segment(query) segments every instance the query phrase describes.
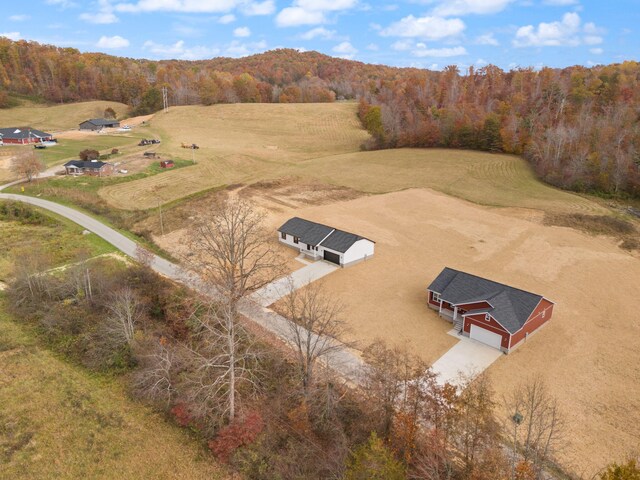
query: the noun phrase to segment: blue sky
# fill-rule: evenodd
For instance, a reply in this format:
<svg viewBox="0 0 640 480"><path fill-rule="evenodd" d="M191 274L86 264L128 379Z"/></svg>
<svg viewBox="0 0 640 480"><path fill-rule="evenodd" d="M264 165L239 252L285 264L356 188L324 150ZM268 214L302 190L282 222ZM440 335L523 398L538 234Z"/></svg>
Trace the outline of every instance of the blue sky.
<svg viewBox="0 0 640 480"><path fill-rule="evenodd" d="M640 0L613 0L608 2L593 0L403 0L392 1L358 0L24 0L5 4L0 22L0 35L15 39L24 39L129 57L156 59L203 59L218 56L238 57L283 47L319 51L326 54L372 63L439 69L455 63L463 68L491 63L506 69L518 66L547 66L560 67L578 64L591 65L640 59Z"/></svg>

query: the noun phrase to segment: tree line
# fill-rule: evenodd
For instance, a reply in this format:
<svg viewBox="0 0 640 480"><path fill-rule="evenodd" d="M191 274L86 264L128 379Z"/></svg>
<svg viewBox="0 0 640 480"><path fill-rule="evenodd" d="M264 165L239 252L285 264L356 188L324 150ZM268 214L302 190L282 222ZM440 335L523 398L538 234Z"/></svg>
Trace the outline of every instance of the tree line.
<svg viewBox="0 0 640 480"><path fill-rule="evenodd" d="M543 180L560 187L615 196L640 196L640 133L638 108L640 100L640 63L632 61L589 68L578 66L561 69L520 68L506 72L492 65L463 72L453 65L441 72L367 64L329 57L320 53L281 49L238 59L224 58L196 61L153 61L116 57L98 53L81 53L75 49L0 38L0 107L11 107L14 94L31 96L51 102L67 102L96 99L118 101L130 105L134 114L148 114L162 109L161 87L168 87L171 105L179 105L248 102L330 102L341 99L361 99L360 118L374 138L365 148L428 147L466 148L523 155Z"/></svg>
<svg viewBox="0 0 640 480"><path fill-rule="evenodd" d="M290 345L281 345L250 323L240 312L246 311L247 297L282 273L282 261L274 250L271 232L265 229L262 215L244 201L223 199L197 220L183 262L200 276L196 292L159 277L149 267L154 257L141 247L132 266L82 255L64 269L51 269L51 259L33 244L28 251L17 251L6 303L15 316L34 325L44 343L93 370L121 375L132 396L164 412L179 425L189 428L217 458L249 479L415 479L532 480L556 478L555 466L566 432L565 417L541 378L528 378L506 398L498 398L487 375L461 379L462 386L440 385L430 367L404 350L377 340L362 351L366 364L359 386L348 385L330 366L336 343L329 341L346 330L342 308L316 284L291 292L279 309L290 321ZM638 471L633 459L626 463L614 464L595 478L603 480L632 480ZM31 223L39 216L28 207L7 203L4 218Z"/></svg>

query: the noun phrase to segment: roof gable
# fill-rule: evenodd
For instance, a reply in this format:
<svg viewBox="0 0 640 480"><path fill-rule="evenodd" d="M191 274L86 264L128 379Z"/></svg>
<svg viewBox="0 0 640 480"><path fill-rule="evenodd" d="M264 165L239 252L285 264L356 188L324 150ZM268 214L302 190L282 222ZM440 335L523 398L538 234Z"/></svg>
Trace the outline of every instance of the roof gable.
<svg viewBox="0 0 640 480"><path fill-rule="evenodd" d="M51 137L52 135L48 133L35 129L28 127L12 127L10 128L0 128L0 135L4 138L26 139L32 137L40 138L45 137Z"/></svg>
<svg viewBox="0 0 640 480"><path fill-rule="evenodd" d="M429 290L439 293L443 300L453 304L469 303L484 300L494 307L487 310L508 332L514 333L521 329L542 298L542 296L463 272L448 268L445 268L428 287Z"/></svg>
<svg viewBox="0 0 640 480"><path fill-rule="evenodd" d="M102 168L108 162L96 161L73 160L68 162L63 165L65 167L74 167L78 168L98 170Z"/></svg>
<svg viewBox="0 0 640 480"><path fill-rule="evenodd" d="M309 244L313 246L322 246L337 252L344 253L355 243L366 238L321 224L297 217L293 217L283 224L277 231L298 237L301 242Z"/></svg>
<svg viewBox="0 0 640 480"><path fill-rule="evenodd" d="M98 118L94 119L90 119L83 122L81 123L90 123L97 126L102 126L115 124L120 122L114 119L113 120L101 118Z"/></svg>

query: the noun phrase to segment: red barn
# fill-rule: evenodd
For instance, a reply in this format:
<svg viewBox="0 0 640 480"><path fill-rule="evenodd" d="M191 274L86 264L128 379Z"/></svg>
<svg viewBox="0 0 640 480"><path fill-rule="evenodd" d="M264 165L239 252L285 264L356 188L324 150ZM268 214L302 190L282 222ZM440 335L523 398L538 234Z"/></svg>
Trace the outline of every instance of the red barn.
<svg viewBox="0 0 640 480"><path fill-rule="evenodd" d="M38 143L46 141L53 141L53 135L45 132L27 127L21 127L19 128L0 128L0 143L5 144L27 144Z"/></svg>
<svg viewBox="0 0 640 480"><path fill-rule="evenodd" d="M438 311L440 315L450 319L459 333L508 353L550 319L555 304L542 296L446 267L428 287L428 306Z"/></svg>

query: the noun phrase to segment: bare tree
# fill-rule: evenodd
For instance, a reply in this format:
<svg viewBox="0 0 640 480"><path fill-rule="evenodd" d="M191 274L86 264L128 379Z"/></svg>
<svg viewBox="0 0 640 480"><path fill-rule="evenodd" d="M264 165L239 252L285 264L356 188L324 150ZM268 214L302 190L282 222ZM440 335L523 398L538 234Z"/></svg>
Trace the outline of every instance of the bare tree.
<svg viewBox="0 0 640 480"><path fill-rule="evenodd" d="M135 259L142 265L146 267L150 267L153 263L155 255L150 251L146 249L140 244L136 244L135 255Z"/></svg>
<svg viewBox="0 0 640 480"><path fill-rule="evenodd" d="M514 390L510 397L505 399L506 410L509 416L508 423L518 421L516 427L511 423L513 430L513 442L516 450L520 450L523 460L532 464L537 478L541 478L544 465L558 452L565 427L565 423L558 406L557 399L550 394L545 383L540 376L535 376Z"/></svg>
<svg viewBox="0 0 640 480"><path fill-rule="evenodd" d="M108 339L115 345L132 345L134 341L136 329L144 314L143 305L132 288L126 286L110 294L105 306L108 312L103 325L103 332Z"/></svg>
<svg viewBox="0 0 640 480"><path fill-rule="evenodd" d="M30 182L40 173L45 170L46 166L40 159L33 149L27 149L22 151L14 157L11 168L13 172L21 178L25 178Z"/></svg>
<svg viewBox="0 0 640 480"><path fill-rule="evenodd" d="M51 266L51 257L44 253L42 245L36 243L21 248L14 251L13 270L14 281L12 285L12 290L16 304L19 305L36 302L52 296L52 288L53 282L50 281L46 272Z"/></svg>
<svg viewBox="0 0 640 480"><path fill-rule="evenodd" d="M219 368L220 362L219 354L220 338L224 338L224 388L220 388L219 382L210 385L212 393L225 395L227 404L226 411L229 420L234 420L236 413L236 396L238 388L238 375L247 375L245 360L247 354L242 343L243 332L238 323L238 305L241 299L265 286L279 276L283 269L283 262L272 245L272 235L263 224L264 216L245 201L226 199L213 206L211 213L200 216L194 227L189 243L190 256L186 258L188 265L203 281L208 294L216 296L217 306L209 309L208 320L199 322L212 335L200 345L201 350L194 350L200 356L201 372L211 367ZM206 346L208 340L212 345Z"/></svg>
<svg viewBox="0 0 640 480"><path fill-rule="evenodd" d="M229 303L212 301L200 307L192 317L195 333L190 337L190 342L184 344L184 357L187 363L184 390L192 409L199 417L211 420L223 420L235 417L238 394L245 386L251 387L255 385L254 377L258 356L254 352L251 338L240 323L230 320Z"/></svg>
<svg viewBox="0 0 640 480"><path fill-rule="evenodd" d="M292 283L283 308L285 316L290 320L289 326L293 343L296 350L297 365L304 396L308 399L310 391L315 379L315 366L319 361L324 359L329 360L332 353L343 350L346 345L337 339L344 340L344 336L348 331L346 325L341 319L343 306L324 293L320 283L307 284L304 288L296 290Z"/></svg>
<svg viewBox="0 0 640 480"><path fill-rule="evenodd" d="M168 406L172 401L175 390L175 378L182 363L175 347L165 338L148 342L144 342L136 351L136 357L138 361L138 366L132 378L132 390L140 397L155 402L161 402Z"/></svg>

